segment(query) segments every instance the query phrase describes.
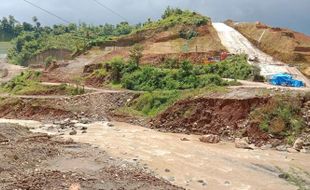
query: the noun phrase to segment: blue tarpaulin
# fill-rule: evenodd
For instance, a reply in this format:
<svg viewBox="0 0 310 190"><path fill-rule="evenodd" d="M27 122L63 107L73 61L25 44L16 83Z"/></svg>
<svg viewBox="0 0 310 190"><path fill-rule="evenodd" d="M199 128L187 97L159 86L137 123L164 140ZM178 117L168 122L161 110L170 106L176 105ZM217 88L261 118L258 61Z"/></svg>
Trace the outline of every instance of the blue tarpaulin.
<svg viewBox="0 0 310 190"><path fill-rule="evenodd" d="M280 73L282 74L276 74L272 76L270 80L269 79L270 84L281 86L298 87L303 87L305 86L303 82L298 80L295 80L292 75L284 73Z"/></svg>

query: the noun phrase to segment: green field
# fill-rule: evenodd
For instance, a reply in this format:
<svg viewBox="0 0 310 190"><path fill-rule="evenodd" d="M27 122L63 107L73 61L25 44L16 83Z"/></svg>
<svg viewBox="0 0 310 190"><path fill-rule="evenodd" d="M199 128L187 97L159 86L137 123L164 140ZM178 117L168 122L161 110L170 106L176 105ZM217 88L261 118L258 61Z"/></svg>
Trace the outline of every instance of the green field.
<svg viewBox="0 0 310 190"><path fill-rule="evenodd" d="M7 51L11 46L10 42L0 42L0 57L2 57L6 55L7 53Z"/></svg>

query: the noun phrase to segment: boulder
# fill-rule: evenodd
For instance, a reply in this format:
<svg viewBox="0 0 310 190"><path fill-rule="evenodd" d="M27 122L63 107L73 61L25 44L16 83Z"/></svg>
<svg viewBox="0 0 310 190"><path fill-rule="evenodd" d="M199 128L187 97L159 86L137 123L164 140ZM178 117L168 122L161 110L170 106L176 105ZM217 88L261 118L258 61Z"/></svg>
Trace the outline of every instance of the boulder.
<svg viewBox="0 0 310 190"><path fill-rule="evenodd" d="M200 137L202 138L199 138L200 141L206 143L210 143L214 144L215 143L219 143L220 141L220 137L218 135L214 135L210 134L211 135L207 135Z"/></svg>
<svg viewBox="0 0 310 190"><path fill-rule="evenodd" d="M77 133L77 131L76 130L72 130L69 134L70 135L76 135Z"/></svg>
<svg viewBox="0 0 310 190"><path fill-rule="evenodd" d="M109 127L113 127L115 125L111 123L107 123L108 128Z"/></svg>
<svg viewBox="0 0 310 190"><path fill-rule="evenodd" d="M294 149L299 151L303 148L304 142L304 140L300 138L298 138L294 143L293 147Z"/></svg>
<svg viewBox="0 0 310 190"><path fill-rule="evenodd" d="M292 153L298 153L298 151L296 149L292 148L287 148L287 152Z"/></svg>
<svg viewBox="0 0 310 190"><path fill-rule="evenodd" d="M237 138L235 140L235 146L236 148L247 149L252 149L249 143L248 144L248 139L246 138L241 138L243 139Z"/></svg>
<svg viewBox="0 0 310 190"><path fill-rule="evenodd" d="M276 147L277 152L278 151L283 151L281 152L287 151L287 146L283 145L280 145Z"/></svg>

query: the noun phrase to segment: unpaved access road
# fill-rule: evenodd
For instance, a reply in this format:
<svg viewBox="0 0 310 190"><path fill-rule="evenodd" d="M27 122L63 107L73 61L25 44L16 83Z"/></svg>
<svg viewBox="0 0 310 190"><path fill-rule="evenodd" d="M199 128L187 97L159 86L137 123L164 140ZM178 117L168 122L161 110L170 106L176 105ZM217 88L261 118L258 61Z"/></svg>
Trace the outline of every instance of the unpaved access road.
<svg viewBox="0 0 310 190"><path fill-rule="evenodd" d="M258 65L261 69L261 74L264 76L268 76L279 73L289 73L294 75L298 79L303 81L307 85L305 86L310 86L310 81L295 67L290 67L285 63L276 60L271 56L263 52L257 48L245 37L233 28L223 23L213 23L213 26L216 30L222 43L227 49L230 52L236 54L245 53L251 57L255 57L255 56L259 58L259 63L251 62L251 64Z"/></svg>
<svg viewBox="0 0 310 190"><path fill-rule="evenodd" d="M129 161L136 161L145 165L157 175L165 178L174 184L188 189L201 190L205 189L256 190L298 189L297 187L280 178L281 171L277 168L287 171L293 168L298 170L301 169L305 172L310 172L310 168L309 155L300 153L293 153L281 152L270 150L262 150L258 149L254 150L236 149L232 143L222 143L213 145L202 143L198 140L199 136L191 135L164 133L149 129L124 123L114 122L112 128L103 122L99 122L88 125L87 133L83 134L79 131L77 135L73 136L65 134L63 138L71 138L77 142L88 143L105 151L111 156L120 158ZM40 130L38 123L34 122L32 126L36 128L34 131L39 132L48 132ZM29 122L22 121L20 124L25 124L29 126ZM188 141L181 141L182 137L188 139ZM9 120L0 120L0 122L9 122ZM10 122L20 122L15 120L10 120Z"/></svg>
<svg viewBox="0 0 310 190"><path fill-rule="evenodd" d="M21 66L10 64L9 64L5 58L0 58L0 75L5 72L8 74L2 77L0 76L0 84L6 82L10 80L14 77L18 75L27 68Z"/></svg>

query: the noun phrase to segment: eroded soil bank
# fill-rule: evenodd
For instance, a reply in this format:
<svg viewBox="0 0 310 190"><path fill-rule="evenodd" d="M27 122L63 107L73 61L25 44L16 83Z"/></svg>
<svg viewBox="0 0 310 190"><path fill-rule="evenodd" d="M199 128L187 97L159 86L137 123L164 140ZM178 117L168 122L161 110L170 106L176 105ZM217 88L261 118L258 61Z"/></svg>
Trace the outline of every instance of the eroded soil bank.
<svg viewBox="0 0 310 190"><path fill-rule="evenodd" d="M199 134L197 135L206 134L214 134L229 137L234 132L241 128L240 124L245 120L253 109L266 103L269 98L257 98L235 99L209 98L201 97L203 98L192 99L188 99L178 102L161 114L151 123L153 128L159 129L162 131L167 131L180 133Z"/></svg>

